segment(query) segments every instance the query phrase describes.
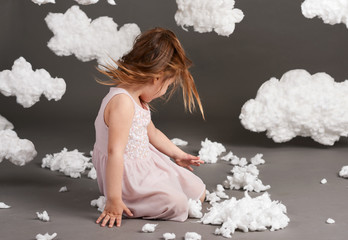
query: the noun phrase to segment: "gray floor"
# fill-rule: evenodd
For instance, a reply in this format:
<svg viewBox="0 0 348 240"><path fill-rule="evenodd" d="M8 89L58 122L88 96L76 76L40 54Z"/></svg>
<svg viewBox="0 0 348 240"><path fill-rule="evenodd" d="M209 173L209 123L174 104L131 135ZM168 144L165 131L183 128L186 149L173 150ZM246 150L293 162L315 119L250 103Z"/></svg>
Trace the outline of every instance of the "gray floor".
<svg viewBox="0 0 348 240"><path fill-rule="evenodd" d="M59 239L161 239L164 232L174 232L179 240L188 231L195 231L202 235L204 239L225 239L214 235L215 226L197 223L195 219L189 219L183 223L168 221L150 221L138 219L124 219L121 228L102 228L94 223L98 215L97 209L90 207L90 201L99 197L97 182L84 176L80 179L72 179L60 173L41 168L41 159L48 153L59 152L64 146L71 150L77 148L81 151L90 152L93 142L93 133L85 130L92 126L77 124L68 127L57 124L44 123L16 130L20 137L33 140L39 155L25 167L18 167L5 160L0 165L0 200L13 207L0 210L0 239L12 240L35 239L36 233L57 232ZM264 184L271 184L270 192L272 200L278 200L287 206L291 222L286 229L274 232L236 232L232 239L264 240L281 239L286 240L301 239L312 240L346 240L348 235L348 210L347 206L348 192L348 180L340 178L336 175L343 165L348 165L347 156L347 139L343 139L333 147L324 147L308 139L300 139L284 144L274 144L262 134L250 133L251 138L238 140L238 131L231 137L231 132L219 130L219 124L206 125L175 123L169 123L161 125L169 137L179 137L189 141L189 145L183 149L194 154L200 149L200 142L205 137L224 143L228 151L232 150L236 155L249 158L257 153L263 153L266 164L259 167L260 177ZM215 164L207 164L195 169L195 172L206 184L209 191L226 178L232 166L222 161ZM47 210L51 218L50 222L42 222L36 219L35 211ZM154 233L141 233L140 229L147 222L159 223ZM240 198L244 193L240 191L228 190L228 195ZM58 189L66 184L70 192L58 193ZM324 223L328 217L335 219L336 223L331 225ZM320 184L321 178L326 178L329 182L324 185ZM204 213L209 205L204 203Z"/></svg>

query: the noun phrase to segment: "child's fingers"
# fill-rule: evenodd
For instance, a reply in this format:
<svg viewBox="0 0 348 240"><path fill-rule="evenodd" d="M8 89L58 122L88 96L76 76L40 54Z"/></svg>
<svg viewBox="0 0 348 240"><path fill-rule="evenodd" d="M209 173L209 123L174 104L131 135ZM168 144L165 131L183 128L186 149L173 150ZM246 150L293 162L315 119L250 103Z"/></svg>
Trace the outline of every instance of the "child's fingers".
<svg viewBox="0 0 348 240"><path fill-rule="evenodd" d="M128 216L133 216L133 213L127 208L124 210Z"/></svg>
<svg viewBox="0 0 348 240"><path fill-rule="evenodd" d="M113 216L110 218L109 225L110 228L114 226L116 218Z"/></svg>
<svg viewBox="0 0 348 240"><path fill-rule="evenodd" d="M99 223L106 215L105 210L99 217L96 221L96 223Z"/></svg>
<svg viewBox="0 0 348 240"><path fill-rule="evenodd" d="M193 171L193 168L189 166L187 166L187 170L188 169L191 171Z"/></svg>
<svg viewBox="0 0 348 240"><path fill-rule="evenodd" d="M117 227L120 227L121 226L122 216L123 215L117 215L116 218L117 223Z"/></svg>
<svg viewBox="0 0 348 240"><path fill-rule="evenodd" d="M108 215L106 215L101 225L103 227L106 225L110 218L110 216Z"/></svg>

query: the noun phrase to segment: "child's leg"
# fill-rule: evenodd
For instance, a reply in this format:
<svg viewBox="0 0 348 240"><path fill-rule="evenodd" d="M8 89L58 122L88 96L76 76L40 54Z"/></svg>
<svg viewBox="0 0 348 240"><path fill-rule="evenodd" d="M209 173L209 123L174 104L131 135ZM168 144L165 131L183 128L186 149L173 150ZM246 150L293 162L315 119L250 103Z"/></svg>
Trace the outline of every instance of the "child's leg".
<svg viewBox="0 0 348 240"><path fill-rule="evenodd" d="M206 193L206 188L203 192L202 196L200 197L200 201L203 203L205 199Z"/></svg>

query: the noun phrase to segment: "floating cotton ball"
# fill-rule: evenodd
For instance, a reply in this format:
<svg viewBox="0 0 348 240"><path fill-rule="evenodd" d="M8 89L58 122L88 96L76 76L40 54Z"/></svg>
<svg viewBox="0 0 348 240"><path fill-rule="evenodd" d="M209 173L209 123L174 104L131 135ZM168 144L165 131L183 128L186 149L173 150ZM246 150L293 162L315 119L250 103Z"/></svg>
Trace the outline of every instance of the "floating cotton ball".
<svg viewBox="0 0 348 240"><path fill-rule="evenodd" d="M201 141L201 145L202 147L199 152L199 155L200 159L205 161L205 163L215 163L217 162L217 158L221 153L226 151L225 147L220 143L211 141L207 138L206 137L205 141Z"/></svg>
<svg viewBox="0 0 348 240"><path fill-rule="evenodd" d="M55 0L32 0L32 2L39 5L44 4L51 3L55 3Z"/></svg>
<svg viewBox="0 0 348 240"><path fill-rule="evenodd" d="M343 166L339 173L339 176L343 178L348 178L348 166Z"/></svg>
<svg viewBox="0 0 348 240"><path fill-rule="evenodd" d="M188 216L192 218L201 218L203 215L201 211L202 209L202 204L200 200L196 200L190 199L188 201L189 212L188 210Z"/></svg>
<svg viewBox="0 0 348 240"><path fill-rule="evenodd" d="M64 186L60 188L59 191L60 192L67 192L68 190L66 186Z"/></svg>
<svg viewBox="0 0 348 240"><path fill-rule="evenodd" d="M335 82L333 78L325 73L317 73L312 75L305 70L298 69L289 71L282 76L280 80L272 78L261 85L258 91L255 99L248 100L243 106L239 117L243 126L247 129L256 132L267 131L267 136L277 142L286 142L297 136L310 137L317 142L326 145L333 145L335 141L339 140L340 136L348 136L348 80L341 82Z"/></svg>
<svg viewBox="0 0 348 240"><path fill-rule="evenodd" d="M259 153L255 155L255 156L250 159L251 164L256 165L265 164L265 160L263 158L262 160L263 154Z"/></svg>
<svg viewBox="0 0 348 240"><path fill-rule="evenodd" d="M48 222L50 218L47 212L48 211L43 211L42 213L36 212L38 218L42 221Z"/></svg>
<svg viewBox="0 0 348 240"><path fill-rule="evenodd" d="M221 227L216 229L215 234L230 238L237 228L244 232L253 231L262 231L268 228L272 231L284 228L287 226L290 220L286 215L286 206L276 201L272 201L270 198L268 193L264 193L264 194L255 198L251 198L246 191L245 193L245 197L238 200L233 197L220 203L214 203L212 208L203 216L201 220L203 224L223 225Z"/></svg>
<svg viewBox="0 0 348 240"><path fill-rule="evenodd" d="M327 181L324 177L321 181L321 184L326 184L327 182Z"/></svg>
<svg viewBox="0 0 348 240"><path fill-rule="evenodd" d="M39 234L36 235L36 240L50 240L54 239L57 235L57 233L54 233L51 235L47 233L45 235Z"/></svg>
<svg viewBox="0 0 348 240"><path fill-rule="evenodd" d="M174 138L170 140L176 145L179 146L185 146L189 143L188 142L178 138Z"/></svg>
<svg viewBox="0 0 348 240"><path fill-rule="evenodd" d="M26 139L20 139L17 135L13 130L8 129L6 130L0 130L0 163L3 159L7 159L14 164L18 166L23 166L27 163L31 161L37 154L34 144L30 141Z"/></svg>
<svg viewBox="0 0 348 240"><path fill-rule="evenodd" d="M218 34L224 36L228 36L233 33L235 28L235 24L241 22L244 16L243 12L239 9L234 8L235 2L234 0L222 0L218 1L202 0L192 0L188 1L184 0L176 0L177 6L178 4L178 9L175 15L175 20L178 25L182 26L183 29L187 31L186 27L193 26L194 30L201 33L214 31Z"/></svg>
<svg viewBox="0 0 348 240"><path fill-rule="evenodd" d="M85 170L89 165L90 158L82 155L84 154L80 152L76 149L72 151L68 151L65 147L60 153L56 153L52 155L50 154L46 154L45 158L42 159L42 163L41 167L44 168L50 168L51 171L54 171L59 170L59 171L64 173L64 174L73 178L77 178L81 177L81 173L85 171Z"/></svg>
<svg viewBox="0 0 348 240"><path fill-rule="evenodd" d="M12 207L8 205L3 202L0 202L0 209L6 209Z"/></svg>
<svg viewBox="0 0 348 240"><path fill-rule="evenodd" d="M142 232L154 232L156 227L158 224L152 224L149 223L145 224L142 228Z"/></svg>
<svg viewBox="0 0 348 240"><path fill-rule="evenodd" d="M0 131L3 130L12 129L14 128L13 124L6 119L6 118L0 115Z"/></svg>
<svg viewBox="0 0 348 240"><path fill-rule="evenodd" d="M326 223L331 224L335 223L335 220L330 218L329 217L326 221Z"/></svg>
<svg viewBox="0 0 348 240"><path fill-rule="evenodd" d="M75 5L68 9L64 14L60 13L50 13L46 16L45 20L49 29L55 34L48 42L48 46L53 52L59 56L68 56L74 54L80 61L90 61L97 58L98 63L104 65L110 64L116 66L112 60L109 57L116 61L132 49L134 40L140 33L139 27L135 24L125 24L117 31L118 25L114 22L112 18L104 16L96 19L92 21L79 7Z"/></svg>
<svg viewBox="0 0 348 240"><path fill-rule="evenodd" d="M348 1L342 0L305 0L301 6L302 14L307 18L311 19L317 16L322 19L324 23L334 25L332 24L344 23L348 29Z"/></svg>
<svg viewBox="0 0 348 240"><path fill-rule="evenodd" d="M223 181L224 187L232 189L243 189L245 190L258 192L263 191L270 189L270 185L263 185L262 180L258 179L259 171L255 165L251 164L243 167L238 166L234 166L232 170L233 176L227 176L227 180Z"/></svg>
<svg viewBox="0 0 348 240"><path fill-rule="evenodd" d="M92 169L89 171L88 176L90 178L95 180L96 178L97 180L97 173L95 168L93 166Z"/></svg>
<svg viewBox="0 0 348 240"><path fill-rule="evenodd" d="M106 201L106 200L105 196L101 196L97 199L92 200L90 204L92 205L90 206L97 207L98 209L98 211L103 212L105 207Z"/></svg>
<svg viewBox="0 0 348 240"><path fill-rule="evenodd" d="M164 233L163 236L164 240L171 240L176 238L176 235L173 233Z"/></svg>
<svg viewBox="0 0 348 240"><path fill-rule="evenodd" d="M63 78L52 78L48 72L44 69L38 69L33 71L31 64L21 57L14 61L14 63L11 70L5 70L0 73L0 91L3 95L8 96L16 96L17 103L21 104L22 106L26 108L30 107L39 101L40 97L42 94L49 100L53 99L56 101L60 100L64 94L66 90L66 84Z"/></svg>
<svg viewBox="0 0 348 240"><path fill-rule="evenodd" d="M186 232L185 236L185 240L201 240L201 235L195 232Z"/></svg>

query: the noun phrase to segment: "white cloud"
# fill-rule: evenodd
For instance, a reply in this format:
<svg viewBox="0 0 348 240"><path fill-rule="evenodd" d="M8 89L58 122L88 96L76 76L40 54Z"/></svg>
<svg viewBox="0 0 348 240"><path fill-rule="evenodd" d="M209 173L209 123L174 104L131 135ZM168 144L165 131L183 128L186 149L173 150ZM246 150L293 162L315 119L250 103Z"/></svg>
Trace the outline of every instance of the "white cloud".
<svg viewBox="0 0 348 240"><path fill-rule="evenodd" d="M104 16L96 19L92 21L77 5L73 6L64 13L49 13L45 19L49 29L55 34L48 42L48 46L53 52L59 56L68 56L73 54L80 60L85 62L95 59L101 64L112 63L108 56L108 55L115 60L117 60L132 49L134 40L141 33L139 28L135 23L126 24L117 30L118 25L114 22L112 18Z"/></svg>
<svg viewBox="0 0 348 240"><path fill-rule="evenodd" d="M286 142L297 136L309 137L318 142L325 145L333 145L335 141L339 140L340 136L348 136L348 80L341 82L335 82L333 78L325 73L317 73L313 75L304 70L299 69L289 71L283 75L281 79L272 78L264 83L258 90L256 98L248 100L243 106L241 112L240 117L242 125L247 129L256 132L267 131L267 136L277 142Z"/></svg>
<svg viewBox="0 0 348 240"><path fill-rule="evenodd" d="M221 153L226 151L225 147L220 143L211 141L207 138L206 137L205 141L201 141L201 148L199 151L199 155L200 159L204 161L206 163L216 163L218 159L217 157L221 154Z"/></svg>
<svg viewBox="0 0 348 240"><path fill-rule="evenodd" d="M14 127L12 123L7 120L7 119L0 115L0 131L3 130L9 129L13 129Z"/></svg>
<svg viewBox="0 0 348 240"><path fill-rule="evenodd" d="M44 69L38 69L33 71L31 64L21 57L14 61L14 63L11 70L5 70L0 72L0 91L3 95L8 96L16 96L17 103L21 104L22 106L26 108L30 107L39 101L41 95L43 94L49 100L53 99L57 101L61 99L62 95L65 93L66 87L65 81L61 78L52 78L48 72Z"/></svg>
<svg viewBox="0 0 348 240"><path fill-rule="evenodd" d="M234 0L213 0L215 1L207 0L176 0L178 7L175 17L176 23L181 26L184 30L188 30L185 27L193 26L194 30L201 33L214 31L218 34L224 36L228 36L233 33L235 27L235 23L241 22L244 16L243 12L240 9L234 8L235 2Z"/></svg>

